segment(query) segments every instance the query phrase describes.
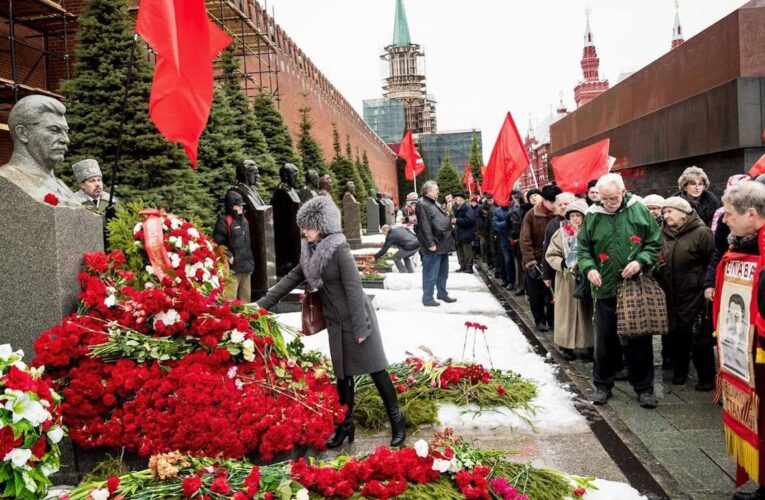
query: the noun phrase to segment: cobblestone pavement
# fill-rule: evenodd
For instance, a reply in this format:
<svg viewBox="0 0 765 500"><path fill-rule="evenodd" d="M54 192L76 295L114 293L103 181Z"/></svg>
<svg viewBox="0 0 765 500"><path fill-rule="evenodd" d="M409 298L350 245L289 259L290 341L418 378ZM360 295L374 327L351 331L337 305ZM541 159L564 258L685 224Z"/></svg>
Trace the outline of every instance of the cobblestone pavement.
<svg viewBox="0 0 765 500"><path fill-rule="evenodd" d="M604 418L647 468L671 499L721 500L731 498L734 491L735 466L726 453L722 422L721 407L711 403L711 392L697 392L693 389L697 381L693 367L687 384L683 386L671 385L671 373L663 373L661 367L661 341L657 336L654 340L655 392L660 402L656 410L648 410L640 407L628 382L618 382L607 405L600 407L590 406ZM592 395L592 364L578 360L571 362L564 360L554 345L552 331L544 333L536 331L526 299L499 287L492 274L484 271L485 278L492 284L492 288L522 321L549 353L552 358L588 398ZM750 482L742 487L742 491L752 491L757 486Z"/></svg>

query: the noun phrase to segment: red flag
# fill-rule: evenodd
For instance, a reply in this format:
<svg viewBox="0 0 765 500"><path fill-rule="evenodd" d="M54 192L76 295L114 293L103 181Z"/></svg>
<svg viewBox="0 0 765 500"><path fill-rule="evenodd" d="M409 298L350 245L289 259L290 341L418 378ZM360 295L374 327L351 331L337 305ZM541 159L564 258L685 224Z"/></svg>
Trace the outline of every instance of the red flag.
<svg viewBox="0 0 765 500"><path fill-rule="evenodd" d="M415 176L419 175L425 168L424 163L414 144L412 136L412 131L408 128L400 144L398 154L400 157L406 161L405 174L405 178L410 181L414 180Z"/></svg>
<svg viewBox="0 0 765 500"><path fill-rule="evenodd" d="M765 155L761 156L756 163L752 166L748 173L749 177L754 179L758 176L765 173Z"/></svg>
<svg viewBox="0 0 765 500"><path fill-rule="evenodd" d="M510 113L508 112L493 149L484 175L482 188L484 192L490 192L497 203L503 206L508 204L514 183L529 165L528 155L516 126Z"/></svg>
<svg viewBox="0 0 765 500"><path fill-rule="evenodd" d="M609 172L610 159L609 154L610 139L605 139L588 146L564 155L553 158L551 162L554 176L558 186L564 191L575 193L583 193L587 191L587 184L590 180L599 178Z"/></svg>
<svg viewBox="0 0 765 500"><path fill-rule="evenodd" d="M208 19L204 0L140 0L137 22L135 31L158 53L150 100L149 112L156 127L168 140L182 145L194 168L196 168L198 142L208 120L213 96L213 72L212 61L231 41L230 37Z"/></svg>
<svg viewBox="0 0 765 500"><path fill-rule="evenodd" d="M464 172L463 183L468 191L471 196L476 187L476 184L470 165L468 161L465 162Z"/></svg>

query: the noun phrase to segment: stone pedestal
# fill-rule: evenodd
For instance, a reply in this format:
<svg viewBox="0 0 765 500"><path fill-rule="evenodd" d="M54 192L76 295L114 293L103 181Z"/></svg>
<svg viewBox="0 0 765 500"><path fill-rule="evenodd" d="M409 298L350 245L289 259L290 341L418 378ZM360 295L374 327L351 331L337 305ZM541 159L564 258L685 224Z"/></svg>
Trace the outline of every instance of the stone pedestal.
<svg viewBox="0 0 765 500"><path fill-rule="evenodd" d="M298 265L300 257L301 239L300 231L296 222L296 216L300 206L300 200L294 189L288 190L279 187L274 192L271 203L273 210L273 227L276 269L277 278L281 278Z"/></svg>
<svg viewBox="0 0 765 500"><path fill-rule="evenodd" d="M384 201L384 198L380 197L377 201L378 205L378 210L379 222L381 225L385 224L386 218L386 209Z"/></svg>
<svg viewBox="0 0 765 500"><path fill-rule="evenodd" d="M362 247L361 238L360 206L358 202L352 194L346 193L343 198L343 231L346 237L348 243L352 249L358 248Z"/></svg>
<svg viewBox="0 0 765 500"><path fill-rule="evenodd" d="M391 226L395 225L395 207L392 200L390 198L386 198L383 200L385 208L385 223Z"/></svg>
<svg viewBox="0 0 765 500"><path fill-rule="evenodd" d="M103 224L100 216L84 208L60 205L56 207L35 200L20 188L6 179L0 177L0 269L0 330L3 342L9 342L14 349L24 349L26 360L30 362L34 356L33 343L41 333L60 323L65 316L75 312L77 305L77 296L81 289L76 277L81 270L84 252L103 251Z"/></svg>
<svg viewBox="0 0 765 500"><path fill-rule="evenodd" d="M378 234L380 230L379 207L377 201L372 198L367 198L367 235Z"/></svg>
<svg viewBox="0 0 765 500"><path fill-rule="evenodd" d="M250 227L251 244L255 265L251 280L251 298L253 302L265 295L269 288L277 282L275 242L274 237L274 228L273 207L266 205L266 206L249 210L247 217Z"/></svg>

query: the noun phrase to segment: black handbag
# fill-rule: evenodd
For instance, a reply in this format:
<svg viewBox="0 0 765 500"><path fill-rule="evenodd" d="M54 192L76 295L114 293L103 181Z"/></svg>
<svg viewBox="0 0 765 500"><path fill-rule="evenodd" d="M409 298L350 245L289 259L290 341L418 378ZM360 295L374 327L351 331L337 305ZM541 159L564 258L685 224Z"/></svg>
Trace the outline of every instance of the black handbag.
<svg viewBox="0 0 765 500"><path fill-rule="evenodd" d="M574 273L575 285L573 293L574 298L585 301L592 301L591 288L589 280L581 273Z"/></svg>
<svg viewBox="0 0 765 500"><path fill-rule="evenodd" d="M716 340L714 336L714 327L712 319L712 303L705 300L705 304L701 311L696 317L692 326L691 342L693 346L702 347L716 346Z"/></svg>

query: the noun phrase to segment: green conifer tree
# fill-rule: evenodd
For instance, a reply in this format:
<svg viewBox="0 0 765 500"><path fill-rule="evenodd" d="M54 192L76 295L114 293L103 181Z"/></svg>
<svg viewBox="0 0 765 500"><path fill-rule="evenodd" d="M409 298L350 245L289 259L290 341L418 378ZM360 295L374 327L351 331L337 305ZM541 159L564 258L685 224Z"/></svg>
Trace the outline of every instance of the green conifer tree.
<svg viewBox="0 0 765 500"><path fill-rule="evenodd" d="M372 189L378 191L377 184L371 171L368 156L366 150L364 150L362 157L361 167L360 172L365 181L366 186L368 190Z"/></svg>
<svg viewBox="0 0 765 500"><path fill-rule="evenodd" d="M298 167L299 173L299 178L303 178L300 158L294 150L292 138L285 122L281 114L278 110L271 95L265 92L261 92L256 98L254 102L254 110L259 123L259 127L265 137L269 150L274 157L279 168L282 168L285 163L291 163Z"/></svg>
<svg viewBox="0 0 765 500"><path fill-rule="evenodd" d="M335 152L335 156L331 165L332 174L335 182L334 189L334 197L339 206L342 206L342 200L347 182L354 182L356 189L356 196L357 200L366 200L366 193L363 184L351 159L341 153L341 148L339 140L339 134L335 124L333 124L333 148ZM348 152L349 144L346 148L346 153Z"/></svg>
<svg viewBox="0 0 765 500"><path fill-rule="evenodd" d="M313 169L317 171L320 176L329 173L324 154L321 147L311 134L313 124L310 118L310 114L311 108L306 105L299 110L301 114L301 135L298 144L298 148L306 175L308 170Z"/></svg>
<svg viewBox="0 0 765 500"><path fill-rule="evenodd" d="M443 161L442 162L436 177L436 181L439 187L440 199L443 201L446 195L464 191L464 187L462 184L459 174L451 162L449 152L447 152Z"/></svg>
<svg viewBox="0 0 765 500"><path fill-rule="evenodd" d="M235 56L233 49L229 47L220 56L221 73L223 84L223 89L234 112L232 119L232 132L234 136L242 140L245 159L253 159L258 165L261 181L258 189L262 197L266 200L270 199L272 191L280 183L279 174L279 168L274 157L270 152L264 134L260 129L258 121L250 102L241 86L240 65L240 59Z"/></svg>
<svg viewBox="0 0 765 500"><path fill-rule="evenodd" d="M469 158L469 164L474 178L479 185L482 183L482 178L481 167L483 163L481 153L478 148L478 144L477 137L475 133L473 133L470 153Z"/></svg>
<svg viewBox="0 0 765 500"><path fill-rule="evenodd" d="M222 213L224 196L229 187L235 183L237 166L241 164L245 158L244 142L240 137L235 126L236 112L230 105L229 99L223 89L215 89L211 111L206 128L200 139L198 154L198 172L200 183L207 193L211 202L210 210L215 213ZM211 226L215 220L207 221Z"/></svg>
<svg viewBox="0 0 765 500"><path fill-rule="evenodd" d="M84 158L95 158L101 165L107 187L111 182L111 167L115 160L120 118L125 112L125 126L123 132L117 194L123 202L140 199L149 205L162 206L181 216L200 221L209 221L212 215L209 209L210 203L181 148L169 142L157 131L148 114L149 98L153 73L144 44L138 41L126 108L122 109L127 68L133 41L134 26L128 13L126 0L91 0L78 20L80 27L73 78L62 83L62 90L67 98L67 119L69 123L71 143L67 160L60 168L59 175L74 186L71 165Z"/></svg>

